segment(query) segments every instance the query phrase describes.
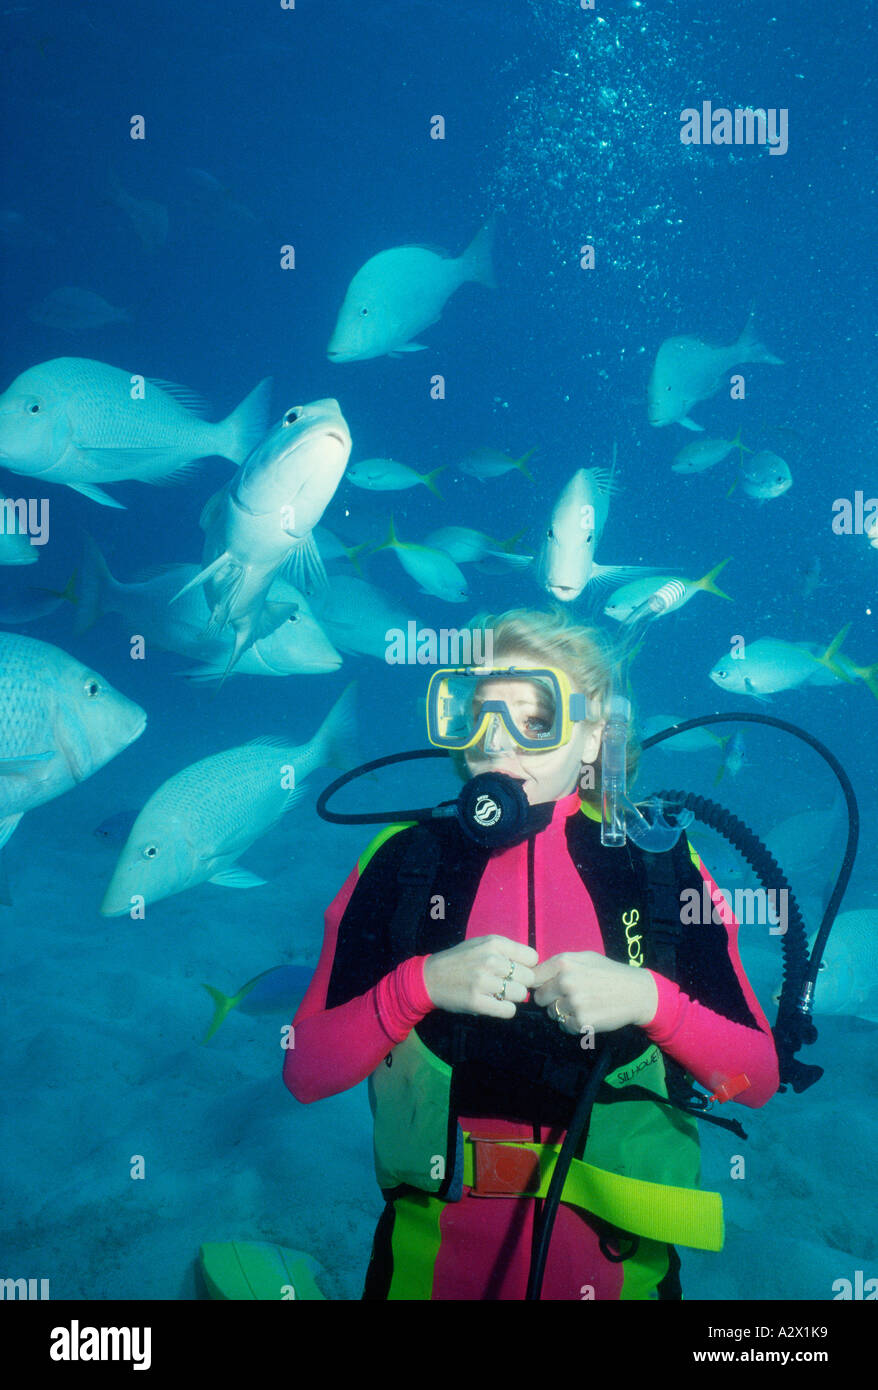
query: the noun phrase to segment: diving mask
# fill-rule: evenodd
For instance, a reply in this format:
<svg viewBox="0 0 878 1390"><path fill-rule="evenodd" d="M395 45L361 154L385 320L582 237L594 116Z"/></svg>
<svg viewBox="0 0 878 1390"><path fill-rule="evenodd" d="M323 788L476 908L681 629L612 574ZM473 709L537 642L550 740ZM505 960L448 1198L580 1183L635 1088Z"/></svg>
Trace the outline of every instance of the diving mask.
<svg viewBox="0 0 878 1390"><path fill-rule="evenodd" d="M590 708L591 703L585 695L574 691L567 673L558 668L484 667L439 669L431 678L426 701L427 730L429 741L434 747L458 750L470 748L484 737L487 750L496 739L508 738L523 752L549 751L568 744L577 722L599 717Z"/></svg>

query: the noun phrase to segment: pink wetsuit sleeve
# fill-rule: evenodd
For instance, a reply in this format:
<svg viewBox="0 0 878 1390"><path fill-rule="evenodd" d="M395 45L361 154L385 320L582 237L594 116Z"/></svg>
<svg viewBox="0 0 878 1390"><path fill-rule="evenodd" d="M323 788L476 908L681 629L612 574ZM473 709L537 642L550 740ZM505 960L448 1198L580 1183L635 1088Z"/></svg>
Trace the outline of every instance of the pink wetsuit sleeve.
<svg viewBox="0 0 878 1390"><path fill-rule="evenodd" d="M393 1048L434 1006L424 984L423 968L428 955L409 958L362 995L331 1009L325 1008L338 937L338 927L359 879L356 866L325 914L324 940L317 969L293 1021L293 1045L286 1053L283 1070L284 1083L299 1101L307 1103L344 1091L364 1080Z"/></svg>
<svg viewBox="0 0 878 1390"><path fill-rule="evenodd" d="M733 1097L740 1103L755 1108L762 1106L777 1090L779 1084L778 1061L773 1037L768 1022L744 973L737 946L738 923L709 873L701 866L700 872L710 887L712 900L722 916L728 939L728 953L747 1005L759 1028L754 1028L725 1018L688 997L674 982L650 970L658 989L658 1005L653 1020L644 1028L650 1040L677 1061L702 1085L714 1093L719 1086L743 1074L750 1086Z"/></svg>

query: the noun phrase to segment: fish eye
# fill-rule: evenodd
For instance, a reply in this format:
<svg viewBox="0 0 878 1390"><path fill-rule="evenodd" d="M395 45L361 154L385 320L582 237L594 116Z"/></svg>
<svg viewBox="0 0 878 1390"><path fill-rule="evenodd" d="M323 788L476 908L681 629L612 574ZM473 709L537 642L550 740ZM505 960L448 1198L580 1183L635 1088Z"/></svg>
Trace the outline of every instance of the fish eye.
<svg viewBox="0 0 878 1390"><path fill-rule="evenodd" d="M100 692L101 687L98 681L94 678L90 678L84 685L84 693L90 698L95 698Z"/></svg>
<svg viewBox="0 0 878 1390"><path fill-rule="evenodd" d="M554 532L553 528L550 527L547 531L546 535L548 540L549 539L555 540Z"/></svg>
<svg viewBox="0 0 878 1390"><path fill-rule="evenodd" d="M300 619L300 615L297 613L293 613L288 617L287 621L290 623L297 623Z"/></svg>
<svg viewBox="0 0 878 1390"><path fill-rule="evenodd" d="M157 845L153 844L149 844L143 848L142 854L145 859L153 859L157 857L159 850Z"/></svg>
<svg viewBox="0 0 878 1390"><path fill-rule="evenodd" d="M722 669L720 669L715 673L719 680L724 680L728 678L728 672Z"/></svg>
<svg viewBox="0 0 878 1390"><path fill-rule="evenodd" d="M39 401L33 400L27 404L26 408L27 412L34 415L40 412L41 408Z"/></svg>
<svg viewBox="0 0 878 1390"><path fill-rule="evenodd" d="M367 316L369 312L368 308L364 306L360 311L360 316Z"/></svg>
<svg viewBox="0 0 878 1390"><path fill-rule="evenodd" d="M298 409L295 408L290 410L283 416L283 425L290 425L296 422L300 417L300 413Z"/></svg>

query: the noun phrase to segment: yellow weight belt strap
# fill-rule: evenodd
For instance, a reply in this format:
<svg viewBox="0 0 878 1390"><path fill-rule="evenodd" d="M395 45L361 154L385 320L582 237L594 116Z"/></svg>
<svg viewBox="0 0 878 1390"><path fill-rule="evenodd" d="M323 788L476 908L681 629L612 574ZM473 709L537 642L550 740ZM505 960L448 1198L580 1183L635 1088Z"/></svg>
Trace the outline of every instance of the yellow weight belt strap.
<svg viewBox="0 0 878 1390"><path fill-rule="evenodd" d="M562 1192L561 1201L589 1212L623 1231L658 1241L716 1251L722 1248L724 1235L721 1197L719 1193L667 1185L619 1175L574 1158ZM539 1161L540 1187L521 1195L537 1198L546 1198L560 1145L517 1142L504 1146L532 1152ZM475 1184L475 1166L472 1136L465 1133L463 1183L472 1188Z"/></svg>

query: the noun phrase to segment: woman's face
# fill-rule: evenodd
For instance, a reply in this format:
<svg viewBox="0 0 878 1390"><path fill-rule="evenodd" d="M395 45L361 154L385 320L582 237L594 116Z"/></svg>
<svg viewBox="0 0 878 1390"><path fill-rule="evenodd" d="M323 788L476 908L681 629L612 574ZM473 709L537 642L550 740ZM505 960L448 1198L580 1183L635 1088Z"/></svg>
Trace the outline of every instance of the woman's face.
<svg viewBox="0 0 878 1390"><path fill-rule="evenodd" d="M558 800L572 792L579 782L583 764L594 762L600 749L602 723L574 722L572 737L566 745L543 752L521 749L499 718L492 718L480 740L463 753L471 777L489 771L504 773L521 781L527 800L532 805ZM532 683L499 678L485 681L479 688L479 699L505 700L518 727L537 733L552 722L552 703L548 691L537 680ZM527 668L537 666L532 658L508 653L503 659L510 667Z"/></svg>

